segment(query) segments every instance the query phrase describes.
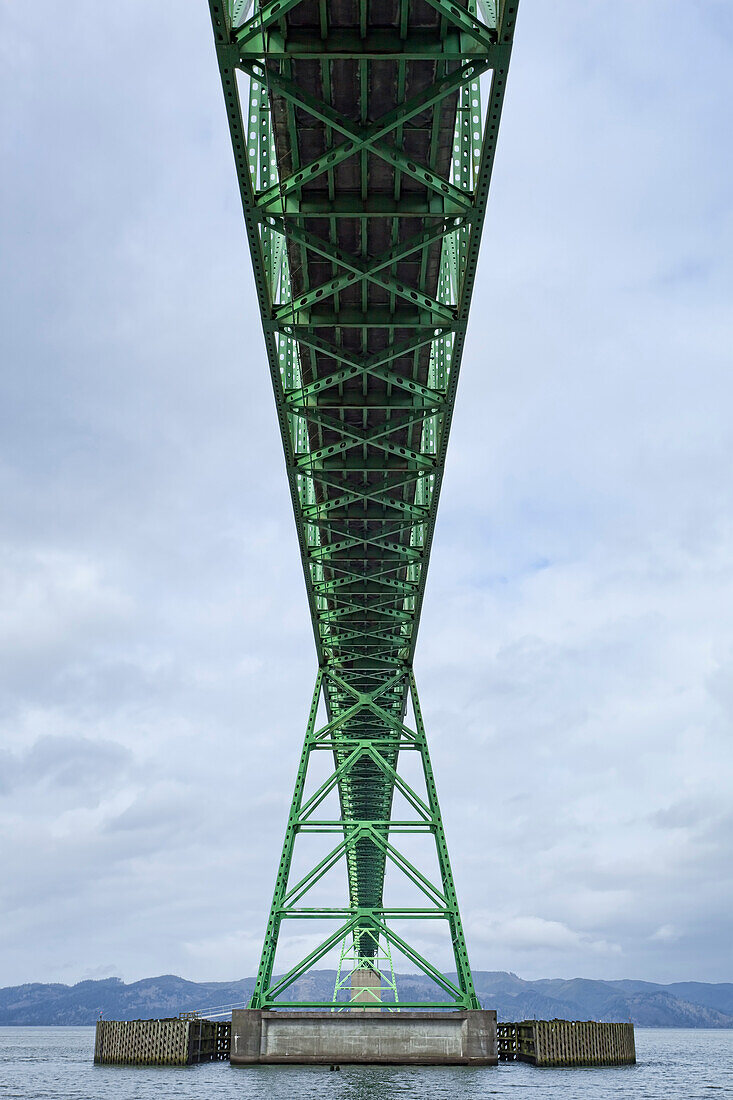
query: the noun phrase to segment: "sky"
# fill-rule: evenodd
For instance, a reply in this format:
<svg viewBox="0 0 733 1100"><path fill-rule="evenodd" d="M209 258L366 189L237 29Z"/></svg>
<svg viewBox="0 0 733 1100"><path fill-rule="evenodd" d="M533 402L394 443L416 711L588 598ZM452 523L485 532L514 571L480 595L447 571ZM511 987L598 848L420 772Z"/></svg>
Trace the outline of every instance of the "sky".
<svg viewBox="0 0 733 1100"><path fill-rule="evenodd" d="M725 0L522 1L416 659L416 671L473 967L524 976L731 981L733 889L733 544L731 372L733 9ZM195 980L232 980L255 972L315 671L313 642L206 4L201 0L165 5L136 0L110 6L52 1L30 19L24 5L0 4L1 279L0 317L0 985L176 973Z"/></svg>

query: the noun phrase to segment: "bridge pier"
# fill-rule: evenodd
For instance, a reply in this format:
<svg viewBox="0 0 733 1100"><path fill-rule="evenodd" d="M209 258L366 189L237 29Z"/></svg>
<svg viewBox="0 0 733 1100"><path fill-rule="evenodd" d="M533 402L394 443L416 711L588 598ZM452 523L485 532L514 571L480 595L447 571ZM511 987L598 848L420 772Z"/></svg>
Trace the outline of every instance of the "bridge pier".
<svg viewBox="0 0 733 1100"><path fill-rule="evenodd" d="M327 1064L496 1065L498 1060L550 1067L635 1064L634 1027L629 1023L528 1020L497 1024L495 1011L424 1012L353 1008L346 1003L338 1012L289 1012L253 1009L234 1010L231 1024L184 1014L178 1019L122 1021L99 1020L96 1030L95 1065L189 1065L210 1061L230 1061L234 1065L273 1064Z"/></svg>
<svg viewBox="0 0 733 1100"><path fill-rule="evenodd" d="M496 1065L498 1061L496 1011L472 1010L460 1012L363 1011L291 1012L246 1009L233 1011L230 1058L231 1065L272 1064L341 1064Z"/></svg>
<svg viewBox="0 0 733 1100"><path fill-rule="evenodd" d="M381 1011L382 989L382 975L378 970L362 967L353 971L351 977L351 1003L350 1012L360 1012Z"/></svg>

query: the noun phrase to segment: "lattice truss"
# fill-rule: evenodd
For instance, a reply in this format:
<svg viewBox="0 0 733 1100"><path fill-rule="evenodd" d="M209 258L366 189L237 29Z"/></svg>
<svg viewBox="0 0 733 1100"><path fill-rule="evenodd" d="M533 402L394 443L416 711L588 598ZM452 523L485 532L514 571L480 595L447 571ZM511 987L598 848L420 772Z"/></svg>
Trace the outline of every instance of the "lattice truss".
<svg viewBox="0 0 733 1100"><path fill-rule="evenodd" d="M287 1000L289 988L338 945L342 961L334 1000L344 985L344 959L355 973L383 967L393 948L434 979L441 998L430 1005L477 1007L417 694L412 664L511 49L517 2L426 0L254 0L209 0L218 56L315 637L319 669L252 1007L333 1002ZM444 919L450 931L457 977L450 980L394 929L395 919ZM334 920L336 928L281 978L272 978L280 927L289 918ZM290 880L295 838L308 831L335 832L339 843L296 884ZM348 902L339 909L303 905L304 896L341 859L347 864ZM398 849L400 831L424 832L435 840L440 883L425 875ZM399 908L384 906L386 865L394 866L423 893L425 905ZM305 794L309 761L321 749L333 755L333 771L315 794ZM400 753L418 753L423 793L399 776ZM331 790L338 792L339 814L325 821L313 816ZM391 817L395 790L409 802L415 818L398 822ZM397 996L393 973L384 973L384 988ZM318 701L325 703L326 722L317 728ZM406 725L409 698L414 722Z"/></svg>

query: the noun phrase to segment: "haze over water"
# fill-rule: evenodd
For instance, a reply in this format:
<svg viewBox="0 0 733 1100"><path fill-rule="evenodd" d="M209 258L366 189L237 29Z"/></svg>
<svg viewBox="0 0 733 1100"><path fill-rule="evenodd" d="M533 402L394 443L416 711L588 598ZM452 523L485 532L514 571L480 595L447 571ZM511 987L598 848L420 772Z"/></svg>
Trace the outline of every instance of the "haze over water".
<svg viewBox="0 0 733 1100"><path fill-rule="evenodd" d="M453 1068L343 1067L340 1072L330 1072L327 1067L257 1067L245 1070L220 1063L182 1069L93 1066L94 1029L90 1027L56 1028L7 1028L0 1028L0 1100L165 1100L169 1097L209 1100L351 1100L483 1100L486 1096L520 1100L604 1100L630 1096L652 1100L694 1100L733 1096L733 1030L636 1029L637 1065L632 1067L555 1070L543 1070L521 1064L508 1064L482 1069Z"/></svg>

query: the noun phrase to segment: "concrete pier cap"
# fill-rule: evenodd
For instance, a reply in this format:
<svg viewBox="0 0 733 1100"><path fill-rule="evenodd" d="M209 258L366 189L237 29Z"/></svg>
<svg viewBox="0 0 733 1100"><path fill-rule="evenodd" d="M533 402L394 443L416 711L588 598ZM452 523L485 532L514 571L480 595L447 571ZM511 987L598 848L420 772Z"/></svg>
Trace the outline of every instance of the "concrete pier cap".
<svg viewBox="0 0 733 1100"><path fill-rule="evenodd" d="M472 1010L460 1012L423 1012L417 1011L297 1012L245 1009L233 1011L230 1056L231 1065L272 1064L341 1064L494 1065L498 1063L496 1012L492 1010Z"/></svg>

